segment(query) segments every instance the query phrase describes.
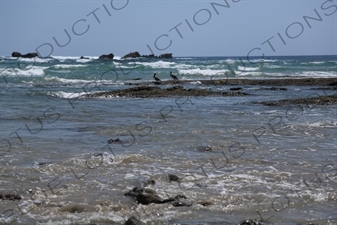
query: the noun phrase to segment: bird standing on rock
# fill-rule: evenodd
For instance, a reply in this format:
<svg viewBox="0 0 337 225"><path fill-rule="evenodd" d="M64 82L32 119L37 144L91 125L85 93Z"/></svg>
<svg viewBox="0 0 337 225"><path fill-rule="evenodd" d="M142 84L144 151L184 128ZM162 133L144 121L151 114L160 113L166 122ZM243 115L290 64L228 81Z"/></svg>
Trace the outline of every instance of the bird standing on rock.
<svg viewBox="0 0 337 225"><path fill-rule="evenodd" d="M170 71L170 75L174 80L178 80L177 76L173 75L172 72L173 71Z"/></svg>
<svg viewBox="0 0 337 225"><path fill-rule="evenodd" d="M161 82L161 81L157 76L156 78L156 73L154 73L153 77L157 82Z"/></svg>

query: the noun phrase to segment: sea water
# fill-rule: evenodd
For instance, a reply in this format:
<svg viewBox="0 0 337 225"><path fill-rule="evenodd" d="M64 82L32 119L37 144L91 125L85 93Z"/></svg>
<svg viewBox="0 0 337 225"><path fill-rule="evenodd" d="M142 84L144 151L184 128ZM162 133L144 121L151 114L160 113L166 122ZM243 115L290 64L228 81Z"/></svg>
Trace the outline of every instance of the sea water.
<svg viewBox="0 0 337 225"><path fill-rule="evenodd" d="M89 98L84 96L89 93L130 88L130 83L152 82L154 72L162 80L170 80L170 70L180 79L189 81L184 86L188 88L202 88L228 92L232 85L216 86L200 85L200 80L221 79L337 78L337 56L305 56L257 58L251 61L243 57L178 57L171 59L131 59L99 60L94 55L87 58L55 56L47 59L20 59L9 57L0 57L0 138L0 193L19 193L24 198L19 201L0 200L0 224L122 224L132 215L149 224L234 224L245 219L258 219L270 224L303 224L308 223L337 224L337 110L336 105L324 106L309 105L273 107L255 103L262 101L301 98L334 94L336 90L322 90L312 86L286 86L286 91L264 89L260 86L243 85L243 91L251 95L232 97L188 97L142 98L111 97ZM149 179L154 179L156 183L152 188L164 199L180 194L185 195L192 206L175 208L169 204L138 205L132 198L123 196L123 193ZM180 183L168 181L167 174L174 174L182 178ZM108 144L109 139L120 139L121 143ZM197 203L206 201L213 204L206 206Z"/></svg>

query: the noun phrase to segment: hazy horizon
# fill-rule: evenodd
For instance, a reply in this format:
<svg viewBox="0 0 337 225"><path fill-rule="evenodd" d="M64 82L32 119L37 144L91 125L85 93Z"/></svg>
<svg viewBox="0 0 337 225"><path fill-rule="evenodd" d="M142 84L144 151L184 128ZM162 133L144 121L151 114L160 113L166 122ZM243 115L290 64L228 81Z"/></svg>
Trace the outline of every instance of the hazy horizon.
<svg viewBox="0 0 337 225"><path fill-rule="evenodd" d="M337 0L332 0L303 2L298 0L268 1L215 0L211 2L183 0L178 2L159 1L155 2L150 1L110 0L81 2L77 0L71 0L66 2L48 1L23 1L1 0L0 4L1 8L0 55L9 57L14 50L23 53L37 52L44 57L49 55L70 56L96 56L112 53L117 56L123 56L129 52L138 51L143 55L154 54L173 53L174 57L192 56L196 57L209 56L229 56L240 57L248 55L255 56L280 56L303 55L337 55Z"/></svg>

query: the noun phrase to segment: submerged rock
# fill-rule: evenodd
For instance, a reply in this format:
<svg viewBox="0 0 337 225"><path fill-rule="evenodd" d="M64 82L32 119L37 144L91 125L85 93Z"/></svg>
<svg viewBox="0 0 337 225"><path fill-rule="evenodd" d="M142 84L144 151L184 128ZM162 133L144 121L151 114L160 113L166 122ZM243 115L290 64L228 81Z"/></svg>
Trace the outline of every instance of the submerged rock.
<svg viewBox="0 0 337 225"><path fill-rule="evenodd" d="M237 87L233 88L230 88L231 91L238 91L244 89L241 87Z"/></svg>
<svg viewBox="0 0 337 225"><path fill-rule="evenodd" d="M270 106L292 105L310 104L313 105L326 105L337 104L337 94L334 95L326 96L313 97L311 98L291 99L287 99L274 101L267 101L261 102L263 105Z"/></svg>
<svg viewBox="0 0 337 225"><path fill-rule="evenodd" d="M145 189L137 187L134 187L133 189L125 193L124 192L124 196L129 196L135 199L138 203L143 205L147 205L151 203L160 204L164 204L164 203L180 201L183 198L187 199L186 198L186 197L182 195L178 195L173 198L163 199L156 194L155 191L154 191L150 189Z"/></svg>
<svg viewBox="0 0 337 225"><path fill-rule="evenodd" d="M3 200L10 200L12 201L21 200L22 198L19 194L15 193L0 193L0 199Z"/></svg>
<svg viewBox="0 0 337 225"><path fill-rule="evenodd" d="M167 177L170 182L172 181L179 182L183 179L181 178L180 178L176 175L172 174L168 174Z"/></svg>
<svg viewBox="0 0 337 225"><path fill-rule="evenodd" d="M208 152L212 151L212 148L208 146L198 146L197 149L198 150L202 152Z"/></svg>
<svg viewBox="0 0 337 225"><path fill-rule="evenodd" d="M238 223L238 225L262 225L264 224L256 220L248 219L250 220L244 220Z"/></svg>
<svg viewBox="0 0 337 225"><path fill-rule="evenodd" d="M134 216L132 216L123 224L126 225L143 225L144 223L142 222Z"/></svg>
<svg viewBox="0 0 337 225"><path fill-rule="evenodd" d="M67 205L69 206L65 206L61 207L60 211L63 212L77 213L88 212L94 212L98 210L93 206L87 205Z"/></svg>
<svg viewBox="0 0 337 225"><path fill-rule="evenodd" d="M269 87L267 88L260 88L260 90L265 90L280 91L281 90L282 91L286 91L287 89L288 88L278 87Z"/></svg>
<svg viewBox="0 0 337 225"><path fill-rule="evenodd" d="M156 181L155 183L155 180L151 179L143 181L140 182L142 186L142 187L146 187L150 185L155 185Z"/></svg>
<svg viewBox="0 0 337 225"><path fill-rule="evenodd" d="M123 142L118 138L116 139L110 139L106 142L108 142L108 144L114 144L112 143L119 144Z"/></svg>

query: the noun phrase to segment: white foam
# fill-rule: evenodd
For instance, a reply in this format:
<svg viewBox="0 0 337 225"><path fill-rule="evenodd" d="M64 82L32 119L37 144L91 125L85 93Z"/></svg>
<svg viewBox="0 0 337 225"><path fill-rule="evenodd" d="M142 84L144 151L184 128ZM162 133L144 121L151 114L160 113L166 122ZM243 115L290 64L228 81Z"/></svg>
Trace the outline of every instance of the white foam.
<svg viewBox="0 0 337 225"><path fill-rule="evenodd" d="M85 83L96 82L93 80L86 80L74 79L70 79L55 77L46 77L45 80L50 81L55 81L68 84Z"/></svg>
<svg viewBox="0 0 337 225"><path fill-rule="evenodd" d="M171 67L177 63L173 62L168 62L162 61L159 61L155 62L135 62L136 64L141 65L148 66L152 68L173 68ZM134 62L129 62L129 64L134 64Z"/></svg>
<svg viewBox="0 0 337 225"><path fill-rule="evenodd" d="M54 65L53 67L59 69L75 68L82 67L87 67L87 65L81 65L71 64L67 65L57 64L58 65Z"/></svg>
<svg viewBox="0 0 337 225"><path fill-rule="evenodd" d="M296 73L297 76L311 77L318 78L333 78L337 77L337 72L331 71L327 72L319 71L303 71L305 72Z"/></svg>
<svg viewBox="0 0 337 225"><path fill-rule="evenodd" d="M44 70L49 68L47 67L38 67L34 66L26 70L24 70L17 68L16 68L13 73L12 69L7 69L3 71L2 70L2 74L8 75L9 76L18 77L23 77L27 76L30 77L39 76L43 76L44 74Z"/></svg>
<svg viewBox="0 0 337 225"><path fill-rule="evenodd" d="M58 91L56 92L47 92L47 95L60 98L67 99L79 98L80 97L83 95L87 94L86 92L82 92L78 93L70 92Z"/></svg>
<svg viewBox="0 0 337 225"><path fill-rule="evenodd" d="M197 69L182 70L178 70L179 72L179 74L192 75L204 75L208 76L215 75L223 75L226 73L224 72L229 72L229 70L217 70L205 69L201 70L200 68L195 68Z"/></svg>
<svg viewBox="0 0 337 225"><path fill-rule="evenodd" d="M69 59L71 59L75 60L80 59L80 56L51 56L52 58L62 61Z"/></svg>
<svg viewBox="0 0 337 225"><path fill-rule="evenodd" d="M250 67L238 66L238 70L241 71L255 71L260 69L257 67Z"/></svg>

